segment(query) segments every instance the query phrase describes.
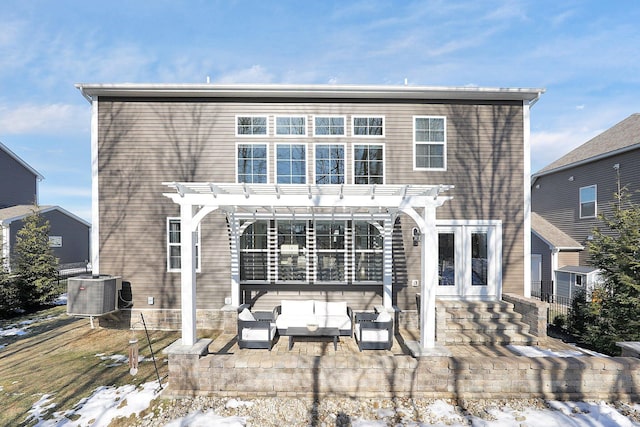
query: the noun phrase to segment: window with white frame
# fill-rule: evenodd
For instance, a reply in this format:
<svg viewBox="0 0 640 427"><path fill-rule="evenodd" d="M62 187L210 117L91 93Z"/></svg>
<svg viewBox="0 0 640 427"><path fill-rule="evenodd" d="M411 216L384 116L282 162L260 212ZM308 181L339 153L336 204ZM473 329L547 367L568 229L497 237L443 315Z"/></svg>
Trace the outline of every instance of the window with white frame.
<svg viewBox="0 0 640 427"><path fill-rule="evenodd" d="M354 265L354 282L371 282L369 281L381 282L383 274L383 236L381 233L382 224L366 221L353 221L354 247Z"/></svg>
<svg viewBox="0 0 640 427"><path fill-rule="evenodd" d="M281 184L306 184L306 144L278 144L276 147L276 183Z"/></svg>
<svg viewBox="0 0 640 427"><path fill-rule="evenodd" d="M267 116L260 116L248 115L246 116L236 116L236 136L266 136L268 132Z"/></svg>
<svg viewBox="0 0 640 427"><path fill-rule="evenodd" d="M268 170L267 169L267 144L262 143L260 144L237 144L237 183L267 183Z"/></svg>
<svg viewBox="0 0 640 427"><path fill-rule="evenodd" d="M414 169L429 169L442 170L446 169L446 117L420 116L416 116L414 119Z"/></svg>
<svg viewBox="0 0 640 427"><path fill-rule="evenodd" d="M597 213L597 185L590 185L592 186L581 187L579 191L580 203L580 218L592 218L596 217Z"/></svg>
<svg viewBox="0 0 640 427"><path fill-rule="evenodd" d="M276 116L275 121L275 134L279 136L306 136L307 132L306 129L306 118L303 116Z"/></svg>
<svg viewBox="0 0 640 427"><path fill-rule="evenodd" d="M317 144L315 147L315 184L345 184L345 147L341 144Z"/></svg>
<svg viewBox="0 0 640 427"><path fill-rule="evenodd" d="M171 218L167 218L167 268L169 272L178 272L181 268L181 222L180 218ZM195 251L196 267L197 271L200 271L200 227L198 227L195 237Z"/></svg>
<svg viewBox="0 0 640 427"><path fill-rule="evenodd" d="M240 237L240 279L243 281L259 281L263 282L268 280L269 253L268 248L268 233L269 221L242 221L241 224L243 231Z"/></svg>
<svg viewBox="0 0 640 427"><path fill-rule="evenodd" d="M323 282L345 282L346 243L345 245L346 221L319 220L315 222L315 244L317 264L316 269L316 280Z"/></svg>
<svg viewBox="0 0 640 427"><path fill-rule="evenodd" d="M345 116L315 116L314 119L314 136L345 136Z"/></svg>
<svg viewBox="0 0 640 427"><path fill-rule="evenodd" d="M354 144L353 149L353 166L354 184L384 184L384 146L381 144Z"/></svg>
<svg viewBox="0 0 640 427"><path fill-rule="evenodd" d="M354 137L384 137L384 116L353 116L352 121L353 130L352 133Z"/></svg>

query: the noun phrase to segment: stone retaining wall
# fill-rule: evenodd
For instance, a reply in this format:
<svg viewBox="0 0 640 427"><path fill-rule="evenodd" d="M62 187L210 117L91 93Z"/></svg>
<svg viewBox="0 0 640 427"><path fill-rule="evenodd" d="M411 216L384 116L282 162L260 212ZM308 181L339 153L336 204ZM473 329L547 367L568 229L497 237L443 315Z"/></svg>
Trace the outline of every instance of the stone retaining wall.
<svg viewBox="0 0 640 427"><path fill-rule="evenodd" d="M503 300L514 305L514 311L521 314L523 316L522 321L528 325L529 325L531 334L540 338L543 338L547 336L547 325L548 321L547 316L548 303L530 298L526 298L520 295L506 293L501 296Z"/></svg>
<svg viewBox="0 0 640 427"><path fill-rule="evenodd" d="M204 356L169 354L169 386L164 397L176 397L202 395L243 398L269 396L322 398L328 396L339 396L355 398L390 398L394 397L490 399L540 397L549 399L572 400L640 401L640 359L632 358L581 357L571 358L546 357L542 358L496 356L450 357L428 357L416 359L409 356L372 355L337 355L328 357L299 354L283 355L268 355L261 351L246 356L220 354Z"/></svg>

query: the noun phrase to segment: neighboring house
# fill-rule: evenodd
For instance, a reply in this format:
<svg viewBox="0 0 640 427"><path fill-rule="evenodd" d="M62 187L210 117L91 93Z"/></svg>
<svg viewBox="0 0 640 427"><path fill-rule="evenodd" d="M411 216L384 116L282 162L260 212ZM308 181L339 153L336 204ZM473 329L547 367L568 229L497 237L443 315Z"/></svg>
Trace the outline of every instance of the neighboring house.
<svg viewBox="0 0 640 427"><path fill-rule="evenodd" d="M537 279L543 283L541 291L568 297L572 296L575 288L583 286L592 287L598 282L597 270L590 266L587 244L592 238L594 228L604 226L597 216L611 214L617 203L616 195L624 187L631 202L640 203L640 120L640 114L634 114L532 175L532 280L537 283L535 272L539 272Z"/></svg>
<svg viewBox="0 0 640 427"><path fill-rule="evenodd" d="M283 299L344 299L356 311L381 306L401 312L416 309L416 294L421 293L426 346L433 345L434 298L498 300L503 292L529 295L529 176L530 108L544 90L538 89L464 88L314 85L78 84L83 95L92 103L93 227L93 273L120 275L132 293L131 319L143 312L153 327L182 327L184 345L195 343L195 327L217 327L224 317L225 306L235 307L247 301L259 309L272 309Z"/></svg>
<svg viewBox="0 0 640 427"><path fill-rule="evenodd" d="M15 154L7 147L0 142L0 209L12 206L21 205L33 205L38 203L38 184L44 177Z"/></svg>
<svg viewBox="0 0 640 427"><path fill-rule="evenodd" d="M32 214L38 203L38 182L44 178L38 172L21 159L4 145L0 142L0 257L5 264L5 268L9 268L17 233L22 227L24 218ZM58 206L38 206L38 211L41 216L50 223L50 229L49 236L54 255L59 259L60 264L87 263L90 259L90 224L84 220Z"/></svg>

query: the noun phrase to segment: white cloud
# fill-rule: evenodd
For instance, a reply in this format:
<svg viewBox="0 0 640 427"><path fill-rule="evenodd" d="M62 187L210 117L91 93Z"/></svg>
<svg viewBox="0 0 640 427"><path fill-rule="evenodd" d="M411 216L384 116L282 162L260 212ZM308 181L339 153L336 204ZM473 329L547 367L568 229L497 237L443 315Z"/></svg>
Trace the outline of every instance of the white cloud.
<svg viewBox="0 0 640 427"><path fill-rule="evenodd" d="M232 71L222 75L220 77L213 79L218 83L226 84L231 83L269 83L274 80L274 76L263 67L260 65L254 65L249 68Z"/></svg>
<svg viewBox="0 0 640 427"><path fill-rule="evenodd" d="M0 106L0 134L77 134L79 130L88 130L90 111L88 106L82 106L66 104L48 104L44 105L30 104L23 104L13 108L5 106Z"/></svg>
<svg viewBox="0 0 640 427"><path fill-rule="evenodd" d="M531 133L531 150L532 172L536 172L589 140L603 131L602 129L570 128L556 131L540 131Z"/></svg>

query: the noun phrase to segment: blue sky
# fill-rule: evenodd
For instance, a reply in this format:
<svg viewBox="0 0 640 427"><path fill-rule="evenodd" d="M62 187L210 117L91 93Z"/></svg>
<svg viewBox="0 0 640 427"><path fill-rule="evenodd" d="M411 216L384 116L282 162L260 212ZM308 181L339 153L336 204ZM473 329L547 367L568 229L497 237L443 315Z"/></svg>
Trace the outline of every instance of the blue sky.
<svg viewBox="0 0 640 427"><path fill-rule="evenodd" d="M540 87L547 91L532 109L532 167L535 171L640 109L640 1L626 0L608 2L583 0L552 1L524 0L401 1L365 0L208 1L128 0L90 1L4 0L0 2L0 141L46 177L40 185L40 204L57 204L85 219L90 220L90 106L73 85L77 83L204 83L209 75L213 83L398 84L441 86Z"/></svg>

